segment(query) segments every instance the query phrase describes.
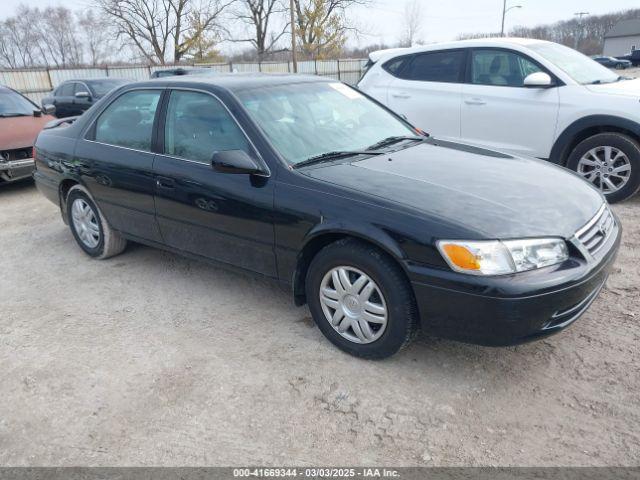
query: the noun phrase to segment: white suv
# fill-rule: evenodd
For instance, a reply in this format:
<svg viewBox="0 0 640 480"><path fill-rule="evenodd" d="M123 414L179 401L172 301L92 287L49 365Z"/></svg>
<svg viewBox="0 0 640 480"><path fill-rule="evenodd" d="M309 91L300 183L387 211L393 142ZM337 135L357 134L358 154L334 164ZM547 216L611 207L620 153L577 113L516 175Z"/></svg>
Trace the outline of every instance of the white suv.
<svg viewBox="0 0 640 480"><path fill-rule="evenodd" d="M368 69L357 86L363 91L405 117L415 125L441 139L466 142L516 154L546 159L574 170L601 190L612 203L632 196L640 187L640 81L623 78L576 51L558 44L538 40L501 38L463 41L419 47L375 52L371 54Z"/></svg>

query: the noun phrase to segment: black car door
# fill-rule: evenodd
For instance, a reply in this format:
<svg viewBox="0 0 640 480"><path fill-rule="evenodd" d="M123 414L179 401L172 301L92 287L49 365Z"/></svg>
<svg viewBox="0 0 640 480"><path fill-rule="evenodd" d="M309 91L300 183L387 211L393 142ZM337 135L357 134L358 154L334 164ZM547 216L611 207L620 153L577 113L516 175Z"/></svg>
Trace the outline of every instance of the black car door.
<svg viewBox="0 0 640 480"><path fill-rule="evenodd" d="M174 248L273 277L277 275L274 248L274 234L272 217L274 185L267 176L215 172L211 165L211 157L215 151L243 150L258 159L258 154L233 116L217 97L206 92L174 89L164 102L159 141L163 154L158 154L154 163L156 178L156 209L159 226L165 243Z"/></svg>
<svg viewBox="0 0 640 480"><path fill-rule="evenodd" d="M135 89L124 92L116 98L97 115L84 137L78 140L73 168L77 174L81 176L106 218L113 228L131 236L160 243L161 238L155 217L155 210L153 197L155 180L152 169L155 155L152 151L153 134L156 130L156 115L161 96L164 89L160 88L152 89Z"/></svg>
<svg viewBox="0 0 640 480"><path fill-rule="evenodd" d="M56 107L56 116L60 118L71 116L73 107L74 93L75 86L74 82L65 82L56 89L54 96L54 104Z"/></svg>
<svg viewBox="0 0 640 480"><path fill-rule="evenodd" d="M89 108L93 104L93 99L91 91L87 84L83 82L76 82L74 88L73 111L73 115L80 115Z"/></svg>

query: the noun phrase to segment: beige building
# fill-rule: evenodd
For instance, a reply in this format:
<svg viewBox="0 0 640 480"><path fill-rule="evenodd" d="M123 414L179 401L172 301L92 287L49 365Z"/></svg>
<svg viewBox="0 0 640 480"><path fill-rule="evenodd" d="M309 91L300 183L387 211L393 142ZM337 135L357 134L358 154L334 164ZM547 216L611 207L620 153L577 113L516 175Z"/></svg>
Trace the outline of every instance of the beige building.
<svg viewBox="0 0 640 480"><path fill-rule="evenodd" d="M629 54L632 50L640 50L640 19L634 19L630 20L624 20L619 22L605 35L605 39L603 53L606 56L620 56Z"/></svg>

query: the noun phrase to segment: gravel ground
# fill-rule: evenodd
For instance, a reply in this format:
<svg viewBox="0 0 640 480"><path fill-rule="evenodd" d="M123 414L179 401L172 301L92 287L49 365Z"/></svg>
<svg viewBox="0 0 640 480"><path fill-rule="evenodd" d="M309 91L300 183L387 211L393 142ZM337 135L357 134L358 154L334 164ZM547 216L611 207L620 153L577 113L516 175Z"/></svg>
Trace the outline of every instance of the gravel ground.
<svg viewBox="0 0 640 480"><path fill-rule="evenodd" d="M122 255L107 261L91 261L77 246L56 209L28 183L0 189L0 242L2 246L0 286L0 465L236 465L240 464L293 465L571 465L637 465L640 457L640 292L640 198L615 207L626 230L616 270L604 291L585 316L568 331L537 343L512 348L492 349L423 337L391 360L377 362L357 360L333 348L314 325L306 309L293 307L289 294L270 283L231 273L154 249L133 245Z"/></svg>

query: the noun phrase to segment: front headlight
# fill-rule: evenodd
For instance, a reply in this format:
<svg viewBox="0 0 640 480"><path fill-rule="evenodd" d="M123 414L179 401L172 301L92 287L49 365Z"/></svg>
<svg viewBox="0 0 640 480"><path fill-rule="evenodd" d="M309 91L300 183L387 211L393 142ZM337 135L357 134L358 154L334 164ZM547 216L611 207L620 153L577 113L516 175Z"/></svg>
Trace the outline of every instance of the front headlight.
<svg viewBox="0 0 640 480"><path fill-rule="evenodd" d="M531 270L560 263L568 259L568 249L565 241L557 238L542 238L540 239L531 239L500 241L475 241L443 240L437 241L437 246L443 257L454 271L476 275L503 275Z"/></svg>

